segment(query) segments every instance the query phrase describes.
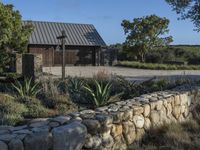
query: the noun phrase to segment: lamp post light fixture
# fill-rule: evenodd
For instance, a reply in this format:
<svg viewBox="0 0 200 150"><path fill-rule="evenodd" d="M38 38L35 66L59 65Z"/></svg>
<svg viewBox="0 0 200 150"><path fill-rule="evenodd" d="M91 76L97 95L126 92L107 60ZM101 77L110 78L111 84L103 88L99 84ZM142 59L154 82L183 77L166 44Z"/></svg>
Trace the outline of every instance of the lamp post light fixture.
<svg viewBox="0 0 200 150"><path fill-rule="evenodd" d="M61 40L62 46L62 80L66 79L65 78L65 40L67 36L66 37L66 33L63 29L62 34L62 35L57 37L57 39Z"/></svg>

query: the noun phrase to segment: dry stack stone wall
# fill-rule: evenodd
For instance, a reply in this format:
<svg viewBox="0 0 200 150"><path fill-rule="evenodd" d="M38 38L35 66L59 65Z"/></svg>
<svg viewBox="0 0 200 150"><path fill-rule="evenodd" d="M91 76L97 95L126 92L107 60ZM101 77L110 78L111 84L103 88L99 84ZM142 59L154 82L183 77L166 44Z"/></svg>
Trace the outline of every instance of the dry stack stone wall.
<svg viewBox="0 0 200 150"><path fill-rule="evenodd" d="M127 146L135 141L140 140L151 126L158 126L167 123L184 121L192 117L192 112L193 104L195 101L200 99L200 87L195 86L186 89L178 88L171 91L165 91L148 94L128 100L114 103L108 106L102 107L95 110L85 110L80 112L68 114L64 116L59 116L55 118L39 119L32 120L26 125L14 127L6 126L0 126L0 149L3 150L75 150L88 149L93 150L97 149L102 150L123 150L127 149Z"/></svg>

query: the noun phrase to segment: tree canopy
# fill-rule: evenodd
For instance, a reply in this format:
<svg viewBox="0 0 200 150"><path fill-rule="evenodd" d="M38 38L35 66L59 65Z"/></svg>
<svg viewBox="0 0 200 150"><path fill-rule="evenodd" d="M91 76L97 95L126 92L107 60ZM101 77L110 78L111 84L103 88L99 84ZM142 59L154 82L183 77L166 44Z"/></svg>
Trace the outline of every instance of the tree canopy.
<svg viewBox="0 0 200 150"><path fill-rule="evenodd" d="M124 46L127 51L130 55L136 55L140 61L144 62L145 55L148 51L153 49L154 47L158 47L167 45L171 43L173 41L171 36L166 37L162 37L162 35L164 35L169 32L168 26L169 24L169 20L165 18L161 18L155 15L149 15L151 16L147 16L133 19L133 22L132 22L128 20L123 20L122 25L124 29L125 34L127 35L126 40L124 44L126 46Z"/></svg>
<svg viewBox="0 0 200 150"><path fill-rule="evenodd" d="M196 29L195 30L199 32L200 30L200 0L165 0L167 3L171 5L174 11L176 11L177 14L180 14L180 19L190 19L194 24Z"/></svg>
<svg viewBox="0 0 200 150"><path fill-rule="evenodd" d="M0 2L0 46L0 69L4 66L9 62L9 55L12 51L16 51L20 53L24 52L26 50L29 36L30 36L32 29L33 29L31 24L23 25L19 11L13 9L13 5L4 5L4 4Z"/></svg>

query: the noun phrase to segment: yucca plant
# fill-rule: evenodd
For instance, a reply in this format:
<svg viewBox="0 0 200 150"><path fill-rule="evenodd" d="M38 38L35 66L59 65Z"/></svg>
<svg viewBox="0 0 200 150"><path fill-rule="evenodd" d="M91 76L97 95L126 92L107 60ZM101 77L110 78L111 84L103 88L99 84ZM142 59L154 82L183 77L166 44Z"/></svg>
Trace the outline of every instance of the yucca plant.
<svg viewBox="0 0 200 150"><path fill-rule="evenodd" d="M105 86L102 82L99 82L95 80L94 81L95 88L93 90L92 86L90 86L87 84L84 88L89 94L92 98L93 102L94 103L96 107L102 106L114 101L119 98L119 95L112 96L110 95L111 89L112 84L111 83L107 83Z"/></svg>
<svg viewBox="0 0 200 150"><path fill-rule="evenodd" d="M16 92L18 97L22 98L23 99L27 97L34 97L39 93L41 89L38 88L38 83L34 83L32 82L32 78L28 79L25 79L23 83L20 82L16 80L17 81L13 84L12 85Z"/></svg>

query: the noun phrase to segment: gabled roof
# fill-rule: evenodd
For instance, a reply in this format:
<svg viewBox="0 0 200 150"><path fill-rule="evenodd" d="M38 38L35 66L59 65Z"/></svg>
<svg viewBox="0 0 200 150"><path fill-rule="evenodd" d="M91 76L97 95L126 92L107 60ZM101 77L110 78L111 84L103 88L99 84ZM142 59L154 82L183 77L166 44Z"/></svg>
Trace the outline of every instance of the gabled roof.
<svg viewBox="0 0 200 150"><path fill-rule="evenodd" d="M32 23L33 27L34 25L34 30L30 38L29 39L29 44L33 44L52 45L56 45L60 44L60 43L57 38L57 37L61 35L62 30L65 30L67 36L66 41L66 45L75 46L106 46L105 42L104 41L99 34L93 25L89 24L81 24L65 23L51 22L31 21L23 21L24 24L29 23L27 22Z"/></svg>

